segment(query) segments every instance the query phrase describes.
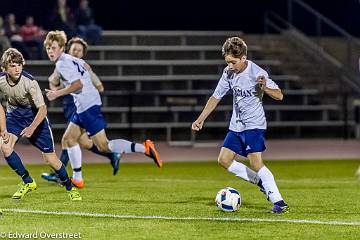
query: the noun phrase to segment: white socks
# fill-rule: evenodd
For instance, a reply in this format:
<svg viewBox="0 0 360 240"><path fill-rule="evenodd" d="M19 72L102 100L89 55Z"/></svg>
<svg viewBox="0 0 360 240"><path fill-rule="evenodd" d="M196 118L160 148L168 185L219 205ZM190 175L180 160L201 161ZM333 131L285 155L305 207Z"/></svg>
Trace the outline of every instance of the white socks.
<svg viewBox="0 0 360 240"><path fill-rule="evenodd" d="M82 179L82 173L81 169L82 163L82 153L79 145L78 144L72 147L68 148L67 149L68 153L70 162L73 170L73 176L74 180L79 181L83 180Z"/></svg>
<svg viewBox="0 0 360 240"><path fill-rule="evenodd" d="M258 172L257 174L260 178L262 182L262 184L269 198L272 203L275 203L284 199L282 197L275 182L274 176L273 175L269 169L265 166L263 166Z"/></svg>
<svg viewBox="0 0 360 240"><path fill-rule="evenodd" d="M110 140L108 144L109 149L113 152L120 153L129 153L136 152L145 153L145 146L142 144L140 144L132 142L122 139L117 139L113 140Z"/></svg>
<svg viewBox="0 0 360 240"><path fill-rule="evenodd" d="M258 184L260 178L258 176L256 172L249 168L245 165L234 160L227 170L230 172L235 174L236 176L254 184Z"/></svg>

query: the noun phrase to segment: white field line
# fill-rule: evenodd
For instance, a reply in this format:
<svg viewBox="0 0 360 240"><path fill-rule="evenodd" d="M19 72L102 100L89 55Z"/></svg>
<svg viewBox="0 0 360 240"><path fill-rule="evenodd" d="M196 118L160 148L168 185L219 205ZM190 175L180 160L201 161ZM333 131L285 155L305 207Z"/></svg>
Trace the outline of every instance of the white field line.
<svg viewBox="0 0 360 240"><path fill-rule="evenodd" d="M277 219L255 218L242 218L212 217L178 217L156 216L146 216L126 215L110 214L96 213L74 212L59 212L39 210L15 209L3 209L4 212L23 213L37 214L56 215L65 216L88 217L104 218L127 219L147 219L183 221L219 221L242 222L264 222L287 223L312 224L325 225L341 225L356 226L360 226L360 221L329 221L317 220L295 219Z"/></svg>

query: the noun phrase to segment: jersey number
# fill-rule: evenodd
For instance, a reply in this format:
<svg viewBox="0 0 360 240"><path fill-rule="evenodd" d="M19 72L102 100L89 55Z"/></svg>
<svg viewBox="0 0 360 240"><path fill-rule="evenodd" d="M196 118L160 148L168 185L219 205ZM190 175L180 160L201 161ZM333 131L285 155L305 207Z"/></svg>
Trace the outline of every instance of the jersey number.
<svg viewBox="0 0 360 240"><path fill-rule="evenodd" d="M72 61L75 66L76 64L79 73L80 73L82 77L84 73L85 72L83 67L79 65L76 61ZM84 70L79 69L81 68Z"/></svg>

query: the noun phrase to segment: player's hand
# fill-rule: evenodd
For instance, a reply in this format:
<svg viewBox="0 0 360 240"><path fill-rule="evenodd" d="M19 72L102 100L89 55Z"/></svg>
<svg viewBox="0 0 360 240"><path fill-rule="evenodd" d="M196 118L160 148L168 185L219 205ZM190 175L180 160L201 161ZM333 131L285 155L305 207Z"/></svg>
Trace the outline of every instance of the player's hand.
<svg viewBox="0 0 360 240"><path fill-rule="evenodd" d="M25 137L30 138L33 134L35 130L35 128L31 126L29 126L25 128L21 131L20 135L23 137Z"/></svg>
<svg viewBox="0 0 360 240"><path fill-rule="evenodd" d="M258 76L256 80L256 82L261 90L264 91L266 86L266 78L263 76Z"/></svg>
<svg viewBox="0 0 360 240"><path fill-rule="evenodd" d="M58 96L57 92L58 91L54 90L45 89L46 93L46 95L49 101L51 101L55 100Z"/></svg>
<svg viewBox="0 0 360 240"><path fill-rule="evenodd" d="M196 121L192 123L192 130L196 131L200 131L202 129L204 121Z"/></svg>
<svg viewBox="0 0 360 240"><path fill-rule="evenodd" d="M9 142L10 136L8 132L6 131L2 132L1 131L1 135L3 142L3 143L7 144Z"/></svg>
<svg viewBox="0 0 360 240"><path fill-rule="evenodd" d="M266 85L266 78L263 76L258 76L256 80L255 92L255 96L256 96L262 99L262 98L264 94Z"/></svg>

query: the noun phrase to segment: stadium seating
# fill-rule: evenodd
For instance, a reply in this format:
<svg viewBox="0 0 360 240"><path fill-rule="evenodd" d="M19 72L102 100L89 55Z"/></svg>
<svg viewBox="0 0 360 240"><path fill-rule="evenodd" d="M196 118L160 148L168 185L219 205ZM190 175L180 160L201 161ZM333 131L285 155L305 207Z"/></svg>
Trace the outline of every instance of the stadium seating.
<svg viewBox="0 0 360 240"><path fill-rule="evenodd" d="M102 95L103 108L109 127L108 135L144 139L147 135L159 140L173 141L216 140L223 139L231 115L232 103L231 95L225 97L215 113L210 116L205 126L207 130L195 136L190 130L191 123L201 111L208 98L211 94L224 67L225 63L221 55L221 46L226 37L233 35L242 35L241 32L151 31L105 31L101 46L90 46L86 60L104 83L105 91ZM303 86L303 77L300 70L293 67L296 63L278 55L276 51L284 51L278 49L276 43L273 47L266 45L266 35L259 38L250 35L243 36L245 40L249 39L249 58L270 72L271 76L284 91L285 97L282 104L267 97L263 100L270 128L268 132L268 137L311 137L313 127L317 128L320 135L327 136L330 128L341 128L344 124L339 114L341 110L335 101L331 102L324 101L319 97L320 89L311 88L311 84ZM47 78L54 68L50 61L27 61L26 69L35 75L43 90L47 85ZM65 126L62 114L61 101L49 103L49 117L54 129L57 139L59 140ZM269 35L270 43L276 42L276 37ZM286 130L287 134L279 133ZM299 59L298 55L295 60Z"/></svg>

